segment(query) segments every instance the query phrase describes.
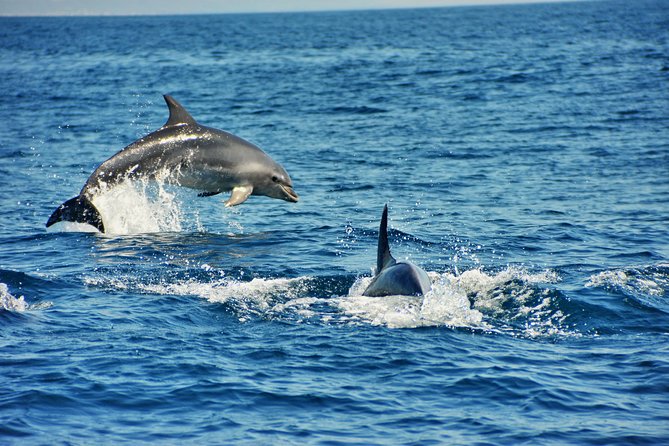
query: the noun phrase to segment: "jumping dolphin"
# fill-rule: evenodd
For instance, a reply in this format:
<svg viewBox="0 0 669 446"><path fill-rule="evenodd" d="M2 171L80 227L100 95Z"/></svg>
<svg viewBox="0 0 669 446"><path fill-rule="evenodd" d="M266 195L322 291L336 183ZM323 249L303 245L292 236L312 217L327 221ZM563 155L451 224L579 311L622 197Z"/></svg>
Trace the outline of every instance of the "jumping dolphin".
<svg viewBox="0 0 669 446"><path fill-rule="evenodd" d="M89 177L78 196L66 201L55 210L46 223L47 228L60 221L87 223L104 232L102 217L91 201L95 195L127 178L160 178L169 183L201 191L200 196L209 196L232 190L230 198L225 202L225 206L234 206L242 203L251 195L262 195L297 203L299 196L293 191L292 182L286 170L258 147L230 133L198 124L188 112L172 96L164 95L169 111L169 118L161 128L134 142L101 164Z"/></svg>
<svg viewBox="0 0 669 446"><path fill-rule="evenodd" d="M388 242L387 231L387 220L388 210L387 205L384 208L380 225L377 253L377 263L376 274L372 281L363 293L364 296L376 297L394 295L403 295L410 296L423 295L429 291L431 287L431 282L426 272L420 268L408 262L397 262L391 255Z"/></svg>

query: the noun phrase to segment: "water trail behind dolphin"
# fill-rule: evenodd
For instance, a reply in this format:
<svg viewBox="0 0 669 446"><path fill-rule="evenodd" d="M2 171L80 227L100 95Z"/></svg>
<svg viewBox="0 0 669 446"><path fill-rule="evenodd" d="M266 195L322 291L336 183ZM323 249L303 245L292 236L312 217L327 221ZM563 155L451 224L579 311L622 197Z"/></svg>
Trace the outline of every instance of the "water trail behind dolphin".
<svg viewBox="0 0 669 446"><path fill-rule="evenodd" d="M308 276L292 278L264 278L256 277L249 281L228 276L221 270L219 276L209 274L216 271L207 265L202 268L208 273L200 277L194 272L183 278L143 278L136 275L105 277L104 274L86 278L85 282L91 286L139 290L143 292L161 295L197 296L210 302L224 305L242 321L258 318L289 321L297 323L372 325L406 329L432 327L462 328L531 338L579 336L583 333L570 322L568 303L549 285L560 280L554 271L531 272L521 268L511 266L495 273L487 273L477 269L468 270L459 275L446 272L429 272L434 286L425 296L394 296L374 297L362 296L362 292L372 279L368 276L357 278L346 295L332 295L329 287L323 288L324 279ZM337 278L345 282L351 280L348 275Z"/></svg>
<svg viewBox="0 0 669 446"><path fill-rule="evenodd" d="M93 202L102 215L105 224L106 234L123 234L161 232L176 232L182 230L182 205L175 192L170 191L165 183L159 182L144 181L126 181L95 197Z"/></svg>
<svg viewBox="0 0 669 446"><path fill-rule="evenodd" d="M101 214L104 224L106 234L115 235L121 235L143 233L193 231L203 231L197 210L191 210L181 197L185 192L178 192L177 187L172 187L163 181L143 180L125 180L111 188L102 191L93 198L92 202ZM93 227L85 224L68 222L62 222L48 229L66 232L81 232L84 226L95 232Z"/></svg>

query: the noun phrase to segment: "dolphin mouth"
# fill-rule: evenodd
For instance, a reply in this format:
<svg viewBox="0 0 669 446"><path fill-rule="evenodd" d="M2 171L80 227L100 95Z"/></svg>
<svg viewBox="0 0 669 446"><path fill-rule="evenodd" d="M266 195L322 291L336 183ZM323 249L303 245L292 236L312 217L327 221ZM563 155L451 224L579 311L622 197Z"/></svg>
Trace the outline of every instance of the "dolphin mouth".
<svg viewBox="0 0 669 446"><path fill-rule="evenodd" d="M299 201L299 197L295 192L292 187L287 185L281 184L280 186L283 191L285 195L284 200L286 201L293 202L297 202Z"/></svg>

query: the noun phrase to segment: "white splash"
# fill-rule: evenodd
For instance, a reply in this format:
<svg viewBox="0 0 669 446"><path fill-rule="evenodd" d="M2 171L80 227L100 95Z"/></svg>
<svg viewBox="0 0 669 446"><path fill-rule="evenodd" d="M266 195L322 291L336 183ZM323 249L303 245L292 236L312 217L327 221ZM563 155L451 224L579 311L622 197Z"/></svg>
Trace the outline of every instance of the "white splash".
<svg viewBox="0 0 669 446"><path fill-rule="evenodd" d="M203 282L191 279L175 283L147 284L139 284L138 288L143 291L157 294L197 296L213 303L231 304L241 322L247 321L250 315L265 317L271 317L284 309L285 301L292 302L298 299L304 293L302 285L311 278L305 277L291 279L267 279L255 278L250 281L241 281L233 279L223 278L208 282Z"/></svg>
<svg viewBox="0 0 669 446"><path fill-rule="evenodd" d="M48 308L52 306L52 302L43 302L35 305L29 304L25 301L24 296L16 297L10 293L7 285L0 282L0 310L4 310L14 312L24 312L32 310L39 310Z"/></svg>
<svg viewBox="0 0 669 446"><path fill-rule="evenodd" d="M395 328L408 328L440 326L477 329L486 331L507 332L533 337L549 335L573 335L562 327L566 316L556 309L549 290L540 288L536 284L558 282L559 276L551 270L535 273L531 273L520 267L509 267L495 274L488 274L478 269L465 271L460 276L449 273L429 273L432 280L432 289L425 296L419 297L400 296L368 297L360 295L371 281L370 277L358 278L349 291L349 295L338 300L339 307L351 320ZM523 321L521 332L507 325L518 320ZM504 309L511 302L512 310Z"/></svg>
<svg viewBox="0 0 669 446"><path fill-rule="evenodd" d="M77 232L92 233L96 233L99 231L94 227L85 223L81 223L65 221L61 221L47 228L46 227L47 232Z"/></svg>
<svg viewBox="0 0 669 446"><path fill-rule="evenodd" d="M536 296L537 289L530 285L545 283L555 283L559 281L559 276L554 271L548 270L537 273L530 273L523 268L515 266L511 266L499 272L491 275L478 269L468 270L457 276L450 275L449 279L457 286L461 287L467 294L473 295L475 307L484 310L493 311L502 310L502 305L510 299L514 300L516 304L520 305L519 313L529 313L531 308L523 306Z"/></svg>
<svg viewBox="0 0 669 446"><path fill-rule="evenodd" d="M7 285L3 283L0 283L0 308L4 310L18 312L22 312L27 311L28 305L25 301L23 296L16 298L10 293Z"/></svg>
<svg viewBox="0 0 669 446"><path fill-rule="evenodd" d="M411 328L431 326L467 327L489 329L488 325L483 322L483 314L477 310L472 308L466 293L462 288L453 285L447 274L430 273L432 281L432 289L424 296L396 296L374 297L362 296L362 293L371 281L371 277L360 278L354 283L349 291L349 296L340 299L338 305L349 317L362 321L366 321L374 325L382 325L391 328Z"/></svg>
<svg viewBox="0 0 669 446"><path fill-rule="evenodd" d="M182 230L181 219L182 219L181 204L178 200L175 193L168 191L164 182L132 181L126 180L113 187L98 194L92 201L103 217L106 234L124 234L162 232L177 232Z"/></svg>
<svg viewBox="0 0 669 446"><path fill-rule="evenodd" d="M188 295L201 297L213 303L225 303L233 300L254 302L261 309L266 309L270 307L270 302L275 296L280 295L290 298L298 295L294 286L307 278L285 279L263 279L255 278L248 282L224 278L211 282L202 282L192 279L181 282L169 284L141 284L137 287L143 291L159 294Z"/></svg>
<svg viewBox="0 0 669 446"><path fill-rule="evenodd" d="M197 212L192 215L183 215L191 210L190 202L183 194L194 194L194 192L177 186L170 183L170 179L180 174L166 169L156 174L154 179L144 178L125 179L114 185L101 184L91 201L101 214L106 234L119 235L164 232L179 232L186 230L204 231ZM71 222L60 222L47 229L51 232L97 232L97 230L88 224ZM185 223L189 228L184 228Z"/></svg>
<svg viewBox="0 0 669 446"><path fill-rule="evenodd" d="M619 269L604 271L589 277L586 287L606 287L610 286L619 288L630 294L640 293L650 296L664 296L665 289L669 288L669 279L666 275L655 272L642 271L631 269L627 270Z"/></svg>

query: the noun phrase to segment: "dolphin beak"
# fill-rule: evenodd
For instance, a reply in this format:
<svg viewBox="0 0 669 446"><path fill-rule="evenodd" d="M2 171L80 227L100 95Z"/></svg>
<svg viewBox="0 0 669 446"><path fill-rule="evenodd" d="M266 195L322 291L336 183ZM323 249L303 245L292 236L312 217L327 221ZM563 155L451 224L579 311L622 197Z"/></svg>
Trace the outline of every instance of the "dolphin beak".
<svg viewBox="0 0 669 446"><path fill-rule="evenodd" d="M283 184L280 184L280 186L283 191L285 195L283 198L285 201L294 202L298 202L299 198L299 197L295 192L291 186Z"/></svg>

